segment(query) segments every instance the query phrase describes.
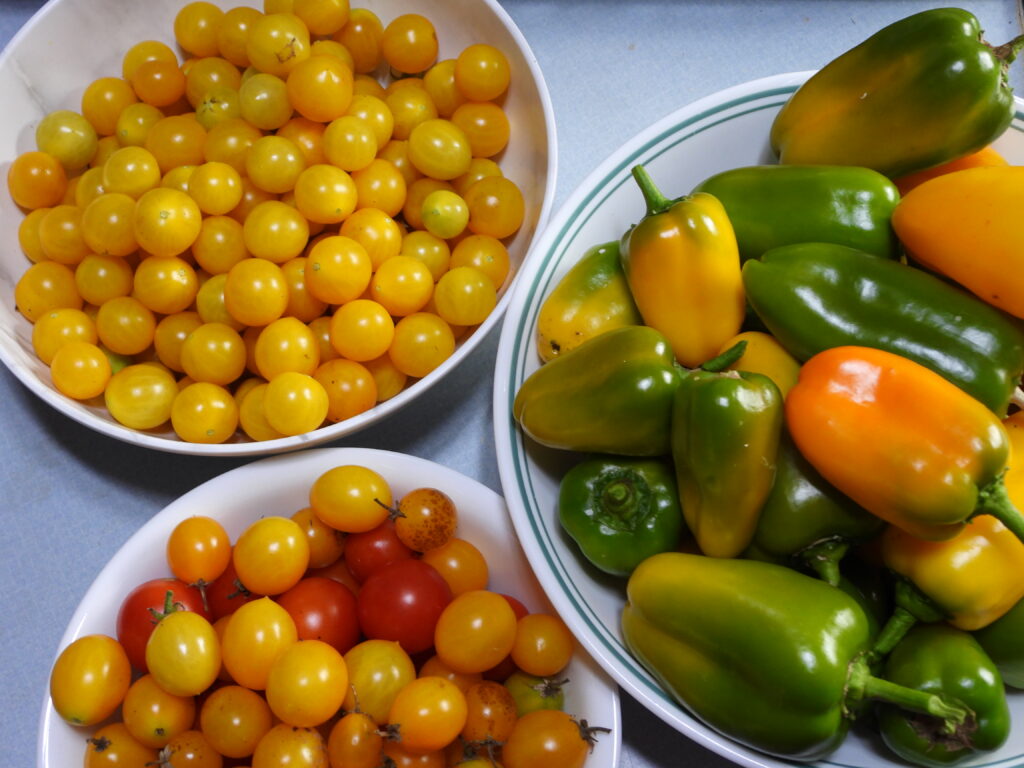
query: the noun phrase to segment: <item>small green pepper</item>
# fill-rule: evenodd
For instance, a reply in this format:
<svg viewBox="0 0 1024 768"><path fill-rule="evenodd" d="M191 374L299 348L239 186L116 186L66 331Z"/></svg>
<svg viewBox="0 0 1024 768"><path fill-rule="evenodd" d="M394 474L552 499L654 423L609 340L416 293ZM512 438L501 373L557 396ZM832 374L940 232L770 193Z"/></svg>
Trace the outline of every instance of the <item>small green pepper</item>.
<svg viewBox="0 0 1024 768"><path fill-rule="evenodd" d="M782 397L777 386L766 376L752 372L695 370L684 376L675 394L672 415L672 451L683 515L702 553L718 557L736 557L748 546L756 528L758 516L774 480L776 457L783 418Z"/></svg>
<svg viewBox="0 0 1024 768"><path fill-rule="evenodd" d="M816 578L777 564L670 552L649 557L635 569L627 584L627 602L622 615L623 638L628 648L673 697L707 725L751 748L793 760L812 761L825 757L841 744L851 723L870 699L887 701L944 718L951 729L968 717L967 709L941 695L908 688L872 676L866 656L872 628L857 600Z"/></svg>
<svg viewBox="0 0 1024 768"><path fill-rule="evenodd" d="M1015 106L1006 70L1024 41L1023 36L996 48L983 41L977 17L960 8L937 8L914 14L889 25L824 66L795 92L774 120L770 135L771 146L784 164L865 166L893 178L944 163L983 148L1003 133L1010 124Z"/></svg>
<svg viewBox="0 0 1024 768"><path fill-rule="evenodd" d="M513 402L513 415L527 435L542 445L567 450L637 456L655 456L669 453L672 400L680 381L669 344L659 332L646 326L627 326L608 331L587 341L536 370L522 384Z"/></svg>
<svg viewBox="0 0 1024 768"><path fill-rule="evenodd" d="M897 354L935 371L1002 416L1024 371L1024 336L1015 321L971 295L922 270L839 245L823 243L806 243L772 249L759 259L746 262L742 273L749 303L782 346L801 362L824 350L847 345L870 347Z"/></svg>
<svg viewBox="0 0 1024 768"><path fill-rule="evenodd" d="M995 665L975 639L968 633L944 624L918 625L909 632L886 659L882 676L893 683L933 694L941 694L971 710L968 719L952 730L940 719L920 713L909 713L885 704L878 706L878 720L883 739L888 747L905 760L925 766L943 766L952 765L999 747L1009 738L1010 716L1003 684Z"/></svg>
<svg viewBox="0 0 1024 768"><path fill-rule="evenodd" d="M899 252L897 240L890 222L892 214L900 198L897 188L888 178L870 169L853 166L835 166L762 165L732 169L715 175L700 183L693 191L711 193L724 205L735 233L742 261L757 258L772 248L801 242L828 242L855 248L885 258L896 258Z"/></svg>
<svg viewBox="0 0 1024 768"><path fill-rule="evenodd" d="M811 569L831 585L839 583L839 562L850 545L862 542L879 533L885 526L884 521L869 513L825 481L796 449L785 431L780 441L775 481L761 512L752 541L744 555L749 558L802 566Z"/></svg>
<svg viewBox="0 0 1024 768"><path fill-rule="evenodd" d="M684 527L673 470L660 459L593 458L578 464L563 476L560 487L558 509L560 522L565 531L576 541L585 557L599 569L616 576L628 576L637 565L651 555L674 549L678 546Z"/></svg>

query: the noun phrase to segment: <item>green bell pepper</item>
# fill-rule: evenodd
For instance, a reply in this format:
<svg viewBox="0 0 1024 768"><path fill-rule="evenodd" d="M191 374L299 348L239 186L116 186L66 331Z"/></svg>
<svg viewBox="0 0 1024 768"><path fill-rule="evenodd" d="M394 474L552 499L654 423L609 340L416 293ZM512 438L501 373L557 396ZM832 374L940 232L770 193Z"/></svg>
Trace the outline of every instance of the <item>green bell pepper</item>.
<svg viewBox="0 0 1024 768"><path fill-rule="evenodd" d="M743 555L749 558L805 567L815 571L818 576L834 586L839 583L839 562L851 544L858 544L879 533L885 526L885 522L863 509L824 480L797 450L785 431L780 441L775 481L763 507L750 545Z"/></svg>
<svg viewBox="0 0 1024 768"><path fill-rule="evenodd" d="M513 402L513 415L527 435L540 444L566 450L636 456L655 456L669 453L672 400L680 381L672 351L664 336L654 329L644 326L627 326L608 331L587 341L536 370L523 382Z"/></svg>
<svg viewBox="0 0 1024 768"><path fill-rule="evenodd" d="M901 355L942 375L1001 416L1005 415L1012 395L1024 371L1024 336L1016 323L1000 311L922 270L833 244L808 243L776 248L743 265L743 277L749 303L781 345L801 362L824 350L847 345L871 347Z"/></svg>
<svg viewBox="0 0 1024 768"><path fill-rule="evenodd" d="M628 576L637 565L651 555L675 549L679 544L684 527L674 475L671 468L663 460L608 457L590 459L576 465L563 476L559 490L558 513L561 526L576 542L586 559L603 571L618 576Z"/></svg>
<svg viewBox="0 0 1024 768"><path fill-rule="evenodd" d="M702 553L717 557L738 556L749 544L757 524L758 516L773 483L776 469L776 457L783 418L782 397L777 386L766 376L753 372L697 370L684 375L675 394L672 412L672 452L683 515Z"/></svg>
<svg viewBox="0 0 1024 768"><path fill-rule="evenodd" d="M947 719L952 728L965 719L968 711L943 697L889 683L872 675L865 655L870 639L869 623L858 602L841 590L784 566L751 560L714 558L682 553L663 553L649 558L634 570L627 585L627 602L621 618L625 645L676 700L709 726L751 748L785 758L810 762L827 756L843 742L851 720L861 712L869 699L885 700Z"/></svg>
<svg viewBox="0 0 1024 768"><path fill-rule="evenodd" d="M1000 618L985 627L974 631L974 636L996 665L1005 684L1013 688L1024 689L1024 598Z"/></svg>
<svg viewBox="0 0 1024 768"><path fill-rule="evenodd" d="M1010 730L1010 715L1003 684L993 662L970 634L945 624L919 625L910 631L886 659L883 676L894 683L930 693L941 694L969 709L970 713L966 721L951 731L937 718L917 713L909 713L885 704L878 706L878 721L883 740L892 751L907 761L926 766L948 766L998 748L1007 740Z"/></svg>
<svg viewBox="0 0 1024 768"><path fill-rule="evenodd" d="M707 192L718 198L725 208L735 233L742 261L757 258L772 248L802 242L826 242L849 246L885 258L895 258L899 255L898 242L890 222L892 214L900 198L897 188L888 178L870 169L852 166L761 165L732 169L713 176L700 183L693 192Z"/></svg>
<svg viewBox="0 0 1024 768"><path fill-rule="evenodd" d="M934 166L979 150L1001 135L1008 128L1015 108L1006 70L1024 41L1023 36L995 49L982 40L979 22L970 12L956 8L938 8L917 13L887 26L826 65L797 90L776 116L769 135L772 148L783 164L848 165L868 167L892 178Z"/></svg>

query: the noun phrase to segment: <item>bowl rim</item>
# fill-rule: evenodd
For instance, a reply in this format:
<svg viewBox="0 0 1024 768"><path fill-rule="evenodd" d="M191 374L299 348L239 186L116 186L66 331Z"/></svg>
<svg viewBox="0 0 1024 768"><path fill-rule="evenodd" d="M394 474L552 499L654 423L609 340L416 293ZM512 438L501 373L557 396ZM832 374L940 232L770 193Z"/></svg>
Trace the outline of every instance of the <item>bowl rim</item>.
<svg viewBox="0 0 1024 768"><path fill-rule="evenodd" d="M79 636L95 611L90 604L108 588L120 588L119 594L126 594L123 582L118 580L126 555L132 547L160 548L173 520L204 513L192 503L196 498L230 489L244 478L262 474L270 467L277 474L306 477L341 464L364 464L382 473L394 488L428 481L458 496L472 495L474 526L492 528L485 520L498 519L496 540L507 533L516 536L503 496L475 479L445 465L415 455L377 448L325 446L298 452L268 456L219 473L173 499L144 521L118 548L86 588L68 621L56 647L50 667L65 647ZM598 686L611 698L607 700L611 723L601 723L613 731L602 738L610 741L610 768L617 766L622 750L621 705L617 687L602 667L581 647L576 650L573 663L586 669L592 686ZM50 728L64 724L52 709L48 688L42 697L36 742L36 766L47 765ZM520 546L524 571L537 582L532 590L543 597L547 595ZM218 519L222 513L216 510L205 512ZM254 520L261 515L254 511L249 516ZM104 613L115 611L108 603ZM240 513L231 510L230 515L234 519Z"/></svg>
<svg viewBox="0 0 1024 768"><path fill-rule="evenodd" d="M700 123L695 132L715 125L714 114L750 102L791 94L816 71L810 70L775 74L731 86L684 105L642 130L596 166L563 203L535 244L536 257L522 273L503 323L496 362L493 404L498 471L509 511L521 543L543 587L561 615L569 618L580 642L630 696L673 729L720 756L735 763L756 768L777 768L783 765L807 765L761 753L732 740L708 726L670 696L634 658L622 659L623 649L614 644L596 629L609 630L587 608L586 598L573 585L572 576L561 568L558 542L541 541L547 537L546 527L534 519L537 512L524 500L530 495L518 468L524 463L526 439L512 416L514 366L519 366L530 352L537 311L544 292L538 287L542 279L554 280L551 262L561 240L570 238L579 213L593 213L592 199L630 168L647 150L694 123ZM1015 96L1015 120L1024 121L1024 99ZM626 672L630 665L643 673ZM742 109L725 119L743 115Z"/></svg>
<svg viewBox="0 0 1024 768"><path fill-rule="evenodd" d="M18 347L13 328L0 325L0 362L37 397L63 415L96 432L129 444L175 454L227 457L262 456L289 452L327 443L358 432L391 416L425 393L470 356L490 333L499 326L524 267L530 262L537 241L550 219L557 186L558 148L554 109L549 90L537 57L517 24L497 0L478 0L490 10L516 43L536 84L544 121L547 152L544 192L533 236L527 244L520 265L499 296L495 307L485 320L457 344L455 352L434 370L405 388L398 394L353 417L321 427L311 432L263 441L244 440L213 444L191 443L178 439L173 433L166 435L132 429L92 412L85 404L71 401L22 364L8 348L7 341L13 349ZM48 0L15 33L0 53L0 68L7 67L25 38L60 4L61 0ZM243 0L248 4L255 0Z"/></svg>

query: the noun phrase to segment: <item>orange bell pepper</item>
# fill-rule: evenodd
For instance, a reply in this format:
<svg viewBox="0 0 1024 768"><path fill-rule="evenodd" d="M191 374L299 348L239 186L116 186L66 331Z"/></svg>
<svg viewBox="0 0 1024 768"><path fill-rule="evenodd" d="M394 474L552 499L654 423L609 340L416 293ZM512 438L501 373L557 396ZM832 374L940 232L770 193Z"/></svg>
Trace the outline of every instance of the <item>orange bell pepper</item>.
<svg viewBox="0 0 1024 768"><path fill-rule="evenodd" d="M912 258L927 268L949 277L983 300L1015 316L1024 318L1024 214L1024 166L994 166L965 169L934 178L911 190L896 206L892 218L894 230Z"/></svg>
<svg viewBox="0 0 1024 768"><path fill-rule="evenodd" d="M1004 166L1009 164L996 150L989 146L975 152L931 168L906 175L893 180L900 194L904 196L909 193L912 189L933 178L957 171L977 167Z"/></svg>
<svg viewBox="0 0 1024 768"><path fill-rule="evenodd" d="M797 383L785 401L787 426L799 450L827 481L875 515L919 538L938 541L954 537L973 514L990 514L997 517L1020 538L1024 539L1024 519L1008 498L1002 479L1009 453L1007 431L990 410L939 375L917 363L890 352L847 345L823 351L804 363Z"/></svg>

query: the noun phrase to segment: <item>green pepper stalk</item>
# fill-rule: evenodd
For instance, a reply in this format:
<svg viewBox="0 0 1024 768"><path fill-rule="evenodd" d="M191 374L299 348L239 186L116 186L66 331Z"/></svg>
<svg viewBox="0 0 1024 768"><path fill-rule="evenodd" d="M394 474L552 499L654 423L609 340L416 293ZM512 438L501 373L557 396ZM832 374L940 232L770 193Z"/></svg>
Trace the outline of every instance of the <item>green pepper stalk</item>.
<svg viewBox="0 0 1024 768"><path fill-rule="evenodd" d="M677 548L685 528L672 469L664 461L609 457L590 459L576 465L565 474L560 485L558 512L561 526L576 542L584 556L599 569L617 576L628 576L637 565L649 556Z"/></svg>
<svg viewBox="0 0 1024 768"><path fill-rule="evenodd" d="M886 745L903 759L920 765L941 767L955 764L1000 747L1008 738L1010 731L1010 714L1002 681L995 665L975 639L968 633L944 624L916 626L896 647L885 661L884 676L891 682L918 690L941 694L969 709L971 715L951 732L945 723L931 716L905 712L886 704L878 707L879 728Z"/></svg>
<svg viewBox="0 0 1024 768"><path fill-rule="evenodd" d="M712 728L753 749L794 760L811 761L826 757L843 742L851 721L861 713L869 700L885 701L910 710L930 713L952 731L970 716L968 709L943 694L909 688L873 676L869 666L870 625L860 604L849 595L813 577L780 565L750 560L715 558L676 552L652 556L635 569L627 585L628 601L622 615L622 631L627 647L675 699Z"/></svg>

